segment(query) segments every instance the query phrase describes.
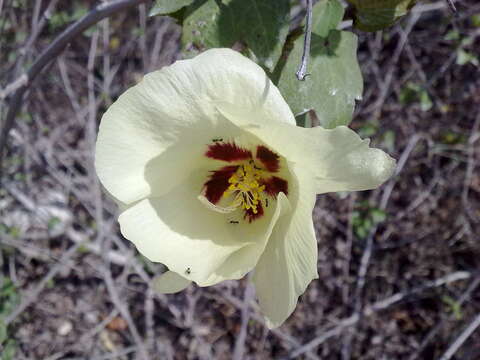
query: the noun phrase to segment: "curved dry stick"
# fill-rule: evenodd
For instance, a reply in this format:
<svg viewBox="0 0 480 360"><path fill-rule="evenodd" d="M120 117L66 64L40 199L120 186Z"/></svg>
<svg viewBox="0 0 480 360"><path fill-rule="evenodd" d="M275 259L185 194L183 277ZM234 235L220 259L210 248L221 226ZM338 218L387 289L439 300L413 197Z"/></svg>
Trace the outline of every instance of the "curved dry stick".
<svg viewBox="0 0 480 360"><path fill-rule="evenodd" d="M480 325L480 314L478 314L469 324L462 332L455 341L451 344L447 350L442 356L439 360L450 360L452 357L459 349L463 344L472 334Z"/></svg>
<svg viewBox="0 0 480 360"><path fill-rule="evenodd" d="M71 41L90 27L105 18L134 6L136 6L146 2L148 0L119 0L99 5L66 29L43 51L27 72L27 73L21 76L27 78L14 93L11 98L7 115L1 127L0 134L0 183L3 175L3 165L2 161L7 142L8 134L12 127L16 116L21 107L24 95L29 86L35 78L43 69L47 65L58 56Z"/></svg>

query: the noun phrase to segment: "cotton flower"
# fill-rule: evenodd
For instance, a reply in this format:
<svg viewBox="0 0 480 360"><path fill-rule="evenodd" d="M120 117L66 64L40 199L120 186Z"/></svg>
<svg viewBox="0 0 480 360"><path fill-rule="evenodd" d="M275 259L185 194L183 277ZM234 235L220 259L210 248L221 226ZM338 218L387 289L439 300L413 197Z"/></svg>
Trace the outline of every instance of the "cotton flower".
<svg viewBox="0 0 480 360"><path fill-rule="evenodd" d="M254 269L253 280L260 306L269 327L279 326L294 310L298 299L312 279L317 278L317 244L312 218L316 195L330 192L374 189L389 178L396 162L381 150L370 148L368 140L362 140L346 126L328 130L318 127L308 129L296 127L294 116L277 89L258 65L236 52L228 49L211 49L190 60L178 61L172 65L146 75L140 83L126 91L106 112L101 120L96 149L96 169L103 186L120 205L119 221L122 234L136 245L139 251L151 261L163 263L170 269L157 280L156 287L166 293L181 291L193 281L200 286L210 286L225 280L241 278Z"/></svg>

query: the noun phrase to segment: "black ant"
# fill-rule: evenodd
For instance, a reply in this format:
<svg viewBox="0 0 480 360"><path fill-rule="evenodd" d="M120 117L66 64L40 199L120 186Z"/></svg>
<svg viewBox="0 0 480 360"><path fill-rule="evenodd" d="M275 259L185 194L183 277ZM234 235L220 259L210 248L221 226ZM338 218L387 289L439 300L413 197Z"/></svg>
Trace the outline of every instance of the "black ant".
<svg viewBox="0 0 480 360"><path fill-rule="evenodd" d="M223 138L216 138L212 139L212 142L216 143L217 142L222 142L223 140Z"/></svg>
<svg viewBox="0 0 480 360"><path fill-rule="evenodd" d="M191 274L191 270L189 266L185 271L186 274L189 275Z"/></svg>
<svg viewBox="0 0 480 360"><path fill-rule="evenodd" d="M265 198L265 206L268 207L269 205L268 198Z"/></svg>
<svg viewBox="0 0 480 360"><path fill-rule="evenodd" d="M230 223L233 224L239 224L239 221L237 221L231 220Z"/></svg>

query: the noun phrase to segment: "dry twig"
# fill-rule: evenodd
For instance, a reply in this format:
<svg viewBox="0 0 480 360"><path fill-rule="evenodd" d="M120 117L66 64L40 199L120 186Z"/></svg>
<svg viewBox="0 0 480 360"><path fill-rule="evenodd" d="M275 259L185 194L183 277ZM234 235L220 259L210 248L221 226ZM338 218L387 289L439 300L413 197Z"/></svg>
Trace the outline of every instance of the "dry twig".
<svg viewBox="0 0 480 360"><path fill-rule="evenodd" d="M235 343L234 350L232 358L234 360L240 360L244 359L245 347L245 341L247 337L247 330L250 317L250 304L254 298L254 290L253 285L251 282L252 277L252 273L250 273L247 278L247 282L244 295L243 306L241 310L241 326L239 335L238 335Z"/></svg>
<svg viewBox="0 0 480 360"><path fill-rule="evenodd" d="M117 0L117 1L101 4L70 26L55 39L39 56L25 75L28 81L15 91L9 104L9 110L0 130L0 180L2 179L3 169L3 164L2 160L9 132L13 125L17 113L21 107L25 93L32 82L45 66L55 59L72 40L87 29L101 20L114 14L125 10L129 8L146 2L148 0Z"/></svg>
<svg viewBox="0 0 480 360"><path fill-rule="evenodd" d="M305 80L306 76L308 76L307 70L308 62L310 54L310 49L312 30L312 15L313 11L312 8L313 4L313 0L307 0L307 9L305 31L304 40L304 44L302 56L301 63L296 73L297 79L301 81Z"/></svg>
<svg viewBox="0 0 480 360"><path fill-rule="evenodd" d="M480 325L480 314L478 314L469 324L449 347L439 360L450 360L452 357L459 349L463 344Z"/></svg>
<svg viewBox="0 0 480 360"><path fill-rule="evenodd" d="M433 281L430 281L419 287L417 287L408 292L402 293L404 292L398 293L383 300L376 302L369 306L365 307L361 314L354 314L348 318L340 321L339 324L332 328L323 332L323 334L298 348L289 355L288 359L293 359L309 351L311 351L329 339L340 334L347 328L356 324L361 318L370 316L379 311L384 310L406 298L432 288L442 286L454 282L467 279L473 275L469 272L459 271Z"/></svg>

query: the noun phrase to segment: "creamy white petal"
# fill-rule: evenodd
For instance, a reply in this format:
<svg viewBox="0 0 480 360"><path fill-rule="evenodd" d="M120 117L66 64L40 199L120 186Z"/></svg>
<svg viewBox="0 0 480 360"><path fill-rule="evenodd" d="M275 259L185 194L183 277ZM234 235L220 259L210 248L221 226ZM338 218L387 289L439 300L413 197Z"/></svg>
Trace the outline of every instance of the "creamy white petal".
<svg viewBox="0 0 480 360"><path fill-rule="evenodd" d="M315 178L315 186L317 194L341 191L354 191L374 189L384 182L392 175L395 168L395 160L381 150L369 147L369 140L363 140L353 131L345 126L341 126L333 129L324 129L320 127L310 128L304 128L283 124L268 124L264 126L253 125L243 127L263 141L274 150L289 160L299 164L310 171Z"/></svg>
<svg viewBox="0 0 480 360"><path fill-rule="evenodd" d="M162 197L143 200L124 211L119 218L122 234L134 243L139 251L151 261L163 263L172 271L179 273L191 280L201 283L211 275L232 253L248 244L248 242L237 242L229 233L226 222L220 214L209 211L195 198L191 199L192 208L188 209L184 206L178 206L178 201L184 201L180 194L169 193ZM174 193L180 191L175 188ZM190 275L186 270L190 268Z"/></svg>
<svg viewBox="0 0 480 360"><path fill-rule="evenodd" d="M200 87L204 90L200 93L207 95L205 99L218 108L227 110L241 116L236 119L236 125L252 123L251 115L256 114L255 118L260 124L267 121L295 124L295 119L290 109L277 88L270 80L262 68L252 61L235 51L228 49L211 49L199 55L193 59L193 65L196 73L195 78L197 82L194 87Z"/></svg>
<svg viewBox="0 0 480 360"><path fill-rule="evenodd" d="M274 225L276 216L273 208L266 215L250 224L246 223L232 224L231 219L235 216L243 217L243 213L239 210L237 214L231 213L224 214L210 210L196 198L208 173L206 170L192 172L184 181L180 183L169 192L161 196L145 199L126 209L119 217L120 226L123 235L134 243L139 251L151 261L163 263L171 270L186 278L194 281L201 286L205 286L211 283L209 279L216 270L220 268L231 255L244 247L254 244L260 244L265 241L265 233L269 227ZM246 256L237 258L236 263L240 269L249 269L253 266L251 257ZM238 277L237 272L233 272L229 275L222 271L223 276Z"/></svg>
<svg viewBox="0 0 480 360"><path fill-rule="evenodd" d="M250 115L256 113L260 121L286 122L294 125L294 117L278 90L270 81L263 70L256 64L240 54L230 49L211 49L192 59L179 61L158 71L146 75L140 83L126 91L106 112L101 121L97 143L95 164L98 175L103 185L114 197L123 202L129 204L149 196L162 194L168 191L175 183L172 179L181 179L188 174L183 169L198 160L194 157L203 155L203 145L220 136L235 136L235 126L229 122L219 113L219 109L224 107L240 115L235 124L251 122Z"/></svg>
<svg viewBox="0 0 480 360"><path fill-rule="evenodd" d="M284 193L279 193L276 201L270 201L276 204L276 206L272 216L257 220L251 224L245 223L233 229L233 231L239 231L238 237L248 236L248 233L260 233L256 241L232 253L205 282L201 286L210 286L225 280L239 279L254 268L264 250L266 245L279 218L284 214L290 212L290 205L288 200ZM269 211L274 209L267 209Z"/></svg>
<svg viewBox="0 0 480 360"><path fill-rule="evenodd" d="M166 272L155 277L152 281L152 286L155 291L159 293L166 294L170 294L178 292L183 290L191 284L191 280L189 280L172 271L166 271Z"/></svg>
<svg viewBox="0 0 480 360"><path fill-rule="evenodd" d="M311 173L295 166L292 171L297 175L299 184L292 195L295 202L291 211L279 219L268 242L267 246L256 267L253 278L261 310L264 315L268 327L273 328L281 325L294 310L299 296L303 293L310 282L317 277L317 258L318 254L317 245L312 219L312 212L316 198Z"/></svg>

